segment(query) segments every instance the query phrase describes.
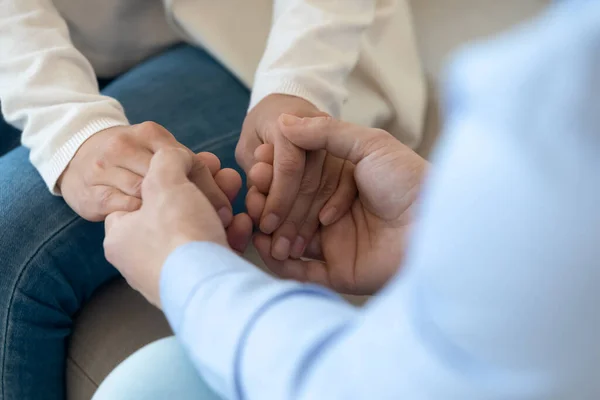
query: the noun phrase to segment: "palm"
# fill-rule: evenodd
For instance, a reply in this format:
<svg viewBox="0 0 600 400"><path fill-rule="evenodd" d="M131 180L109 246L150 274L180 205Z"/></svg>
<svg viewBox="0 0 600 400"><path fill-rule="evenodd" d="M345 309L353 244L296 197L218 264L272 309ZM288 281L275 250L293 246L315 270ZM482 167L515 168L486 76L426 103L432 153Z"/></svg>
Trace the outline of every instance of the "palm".
<svg viewBox="0 0 600 400"><path fill-rule="evenodd" d="M368 294L378 290L398 269L404 252L406 236L412 220L411 215L427 165L426 160L382 130L361 127L327 118L309 118L298 121L293 126L280 124L283 134L295 145L306 150L317 150L324 149L336 157L342 158L355 165L354 178L359 195L354 201L350 209L332 224L320 227L318 233L306 249L302 259L274 260L270 254L272 238L261 234L255 237L255 246L270 270L283 277L322 284L342 292L357 294ZM247 201L249 212L262 210L265 200L259 195ZM265 174L265 188L270 186L270 174Z"/></svg>
<svg viewBox="0 0 600 400"><path fill-rule="evenodd" d="M355 201L350 211L343 216L337 223L321 229L321 246L330 285L337 290L359 294L372 293L383 285L396 271L402 259L406 234L412 220L411 214L418 192L425 164L424 160L410 149L398 143L393 152L388 146L374 147L369 157L361 161L356 167L354 175L360 195Z"/></svg>
<svg viewBox="0 0 600 400"><path fill-rule="evenodd" d="M371 158L362 160L355 168L354 177L360 194L346 213L333 224L320 227L318 233L307 248L302 260L289 259L283 262L272 259L269 255L271 243L269 237L261 235L256 238L255 244L263 259L271 270L282 277L318 283L331 287L337 291L355 294L370 294L376 291L397 271L404 253L406 235L412 220L411 215L426 164L424 160L411 150L398 142L392 150L389 146L373 149Z"/></svg>
<svg viewBox="0 0 600 400"><path fill-rule="evenodd" d="M375 215L364 206L361 200L357 198L351 208L342 218L332 225L321 228L320 237L320 252L324 261L321 265L326 275L326 284L339 292L358 294L371 294L383 285L396 271L402 259L406 234L410 224L410 208L401 213L398 218L391 220L385 220ZM315 265L313 274L317 273Z"/></svg>

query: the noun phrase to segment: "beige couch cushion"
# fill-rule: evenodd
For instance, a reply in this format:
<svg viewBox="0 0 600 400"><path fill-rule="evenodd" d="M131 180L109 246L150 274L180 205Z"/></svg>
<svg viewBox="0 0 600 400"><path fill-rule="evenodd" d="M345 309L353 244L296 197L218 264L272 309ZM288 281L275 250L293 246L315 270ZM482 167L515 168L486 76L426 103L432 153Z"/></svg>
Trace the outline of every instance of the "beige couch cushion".
<svg viewBox="0 0 600 400"><path fill-rule="evenodd" d="M116 365L137 349L150 342L170 334L170 330L163 316L120 279L101 289L83 310L77 319L74 333L71 339L67 371L67 397L71 400L90 399L98 385ZM437 81L444 64L454 48L470 40L495 33L535 14L547 4L549 0L412 0L418 39L424 65L431 81L431 97L426 126L426 137L420 152L427 155L436 138L440 126L437 108ZM256 254L250 252L250 260L258 261Z"/></svg>

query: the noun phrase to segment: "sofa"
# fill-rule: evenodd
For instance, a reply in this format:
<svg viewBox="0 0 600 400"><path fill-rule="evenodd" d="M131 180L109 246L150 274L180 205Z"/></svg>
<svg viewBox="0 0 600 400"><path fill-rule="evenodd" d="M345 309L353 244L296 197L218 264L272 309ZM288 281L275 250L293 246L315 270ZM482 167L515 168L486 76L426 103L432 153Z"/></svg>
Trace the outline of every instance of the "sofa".
<svg viewBox="0 0 600 400"><path fill-rule="evenodd" d="M128 287L124 280L118 279L99 289L90 301L77 316L73 334L70 341L66 372L67 398L71 400L90 399L98 386L114 367L136 350L153 341L171 334L171 330L160 311L151 306L137 293ZM492 35L531 17L547 6L551 0L411 0L416 32L424 69L430 84L429 104L425 129L425 139L419 151L426 158L436 140L440 126L438 107L438 83L449 55L458 47L472 40ZM251 248L246 257L260 266L259 258ZM349 297L348 300L356 304L364 302L364 298Z"/></svg>

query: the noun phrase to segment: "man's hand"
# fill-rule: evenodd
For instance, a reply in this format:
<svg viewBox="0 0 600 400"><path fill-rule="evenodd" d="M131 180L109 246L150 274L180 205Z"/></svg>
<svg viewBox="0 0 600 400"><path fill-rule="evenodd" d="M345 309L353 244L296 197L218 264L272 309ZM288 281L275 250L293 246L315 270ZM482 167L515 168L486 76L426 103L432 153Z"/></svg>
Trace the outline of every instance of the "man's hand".
<svg viewBox="0 0 600 400"><path fill-rule="evenodd" d="M116 211L135 211L141 206L141 187L142 181L148 170L151 158L160 148L177 147L185 149L166 129L156 123L146 122L133 126L109 128L90 137L79 149L59 180L58 185L65 200L75 212L89 221L101 221L109 214ZM225 195L213 184L206 194L217 209L231 206ZM200 160L212 165L219 160L213 156L208 159L200 155ZM229 216L225 215L224 224L231 220L231 212Z"/></svg>
<svg viewBox="0 0 600 400"><path fill-rule="evenodd" d="M279 121L282 134L298 147L311 151L324 150L355 165L354 176L358 189L359 196L350 198L352 206L338 221L322 226L302 256L309 259L280 261L272 257L271 250L273 238L262 233L255 237L254 244L268 267L281 277L322 284L341 292L357 294L371 294L382 287L397 270L402 259L406 233L411 223L411 215L427 165L426 161L386 132L378 129L365 128L323 117L302 119L284 114ZM247 204L250 215L259 213L266 200L256 189L248 193ZM268 171L264 171L262 177L269 177Z"/></svg>
<svg viewBox="0 0 600 400"><path fill-rule="evenodd" d="M236 159L248 175L251 187L254 176L263 172L265 160L260 154L273 154L266 159L272 166L272 181L267 188L262 187L251 190L258 190L267 196L261 215L255 219L262 232L273 235L271 255L278 260L285 260L290 256L299 258L319 227L319 215L328 222L333 222L347 211L356 192L352 179L341 179L345 176L351 176L353 166L339 158L320 150L306 151L297 147L282 135L278 119L283 113L303 117L313 117L327 115L318 110L314 105L298 97L274 94L265 98L250 112L245 121L236 151ZM333 196L336 189L342 191L344 195ZM271 145L271 149L261 150L263 144Z"/></svg>
<svg viewBox="0 0 600 400"><path fill-rule="evenodd" d="M188 151L173 148L159 151L152 159L150 167L141 187L142 205L140 209L131 213L121 211L110 214L105 223L106 235L104 246L106 258L119 270L133 288L139 291L152 303L160 307L159 288L160 274L164 263L169 254L178 247L193 241L208 241L232 248L240 252L244 251L250 239L253 224L247 215L241 214L234 217L226 231L221 220L202 190L211 189L216 180L229 198L234 198L241 186L241 179L235 170L223 169L215 174L214 179L207 166L202 166ZM229 185L225 182L235 182Z"/></svg>

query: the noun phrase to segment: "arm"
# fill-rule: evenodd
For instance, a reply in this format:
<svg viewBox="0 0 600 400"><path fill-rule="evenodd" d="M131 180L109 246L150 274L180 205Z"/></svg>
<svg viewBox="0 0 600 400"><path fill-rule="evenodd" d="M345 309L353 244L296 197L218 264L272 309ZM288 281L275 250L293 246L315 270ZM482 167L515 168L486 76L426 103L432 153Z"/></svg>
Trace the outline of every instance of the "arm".
<svg viewBox="0 0 600 400"><path fill-rule="evenodd" d="M427 192L409 260L403 276L397 278L363 310L356 310L323 289L272 279L219 246L197 242L176 250L166 262L161 283L163 305L169 320L203 376L221 393L233 398L328 399L365 398L596 398L600 388L596 375L600 315L596 309L600 294L599 246L600 228L600 187L596 182L600 164L595 103L598 61L588 34L598 31L598 6L577 4L583 14L569 12L570 21L547 17L531 35L514 37L463 60L453 82L454 113ZM567 93L564 88L580 88Z"/></svg>
<svg viewBox="0 0 600 400"><path fill-rule="evenodd" d="M121 106L116 100L99 94L94 71L86 58L75 49L70 41L67 25L49 0L4 0L0 9L0 95L3 117L10 123L23 131L22 141L25 146L31 149L31 159L50 189L54 191L57 180L81 144L93 134L110 127L129 124Z"/></svg>
<svg viewBox="0 0 600 400"><path fill-rule="evenodd" d="M311 102L319 109L335 116L339 116L341 106L347 95L345 84L348 76L358 61L363 34L374 21L378 1L374 0L276 0L273 15L273 23L265 52L256 73L250 108L254 107L265 97L273 93L295 95Z"/></svg>

